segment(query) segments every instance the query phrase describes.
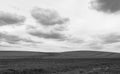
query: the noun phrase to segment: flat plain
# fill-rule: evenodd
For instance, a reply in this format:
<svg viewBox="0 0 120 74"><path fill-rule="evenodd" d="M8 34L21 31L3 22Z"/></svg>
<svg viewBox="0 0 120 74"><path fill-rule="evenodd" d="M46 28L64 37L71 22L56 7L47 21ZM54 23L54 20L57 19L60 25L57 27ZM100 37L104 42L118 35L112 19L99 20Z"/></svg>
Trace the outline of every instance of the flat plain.
<svg viewBox="0 0 120 74"><path fill-rule="evenodd" d="M118 53L105 52L91 51L78 51L70 52L54 53L50 53L36 52L18 51L1 51L0 58L0 74L120 74L120 54Z"/></svg>

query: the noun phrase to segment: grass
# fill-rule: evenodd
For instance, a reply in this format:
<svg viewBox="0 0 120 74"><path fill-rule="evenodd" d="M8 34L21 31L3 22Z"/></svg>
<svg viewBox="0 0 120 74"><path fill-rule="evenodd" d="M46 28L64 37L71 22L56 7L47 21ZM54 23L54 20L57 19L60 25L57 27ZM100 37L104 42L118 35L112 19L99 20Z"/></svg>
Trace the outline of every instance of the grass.
<svg viewBox="0 0 120 74"><path fill-rule="evenodd" d="M112 74L117 74L119 72L120 74L120 59L96 59L98 58L94 59L36 59L30 58L26 59L22 59L18 58L20 59L2 59L2 61L0 61L0 74L82 74L80 73L87 74L85 73L90 74L90 73L92 74L96 74L96 72L100 73L101 74L105 74L101 72L109 72ZM112 71L113 73L111 73Z"/></svg>
<svg viewBox="0 0 120 74"><path fill-rule="evenodd" d="M38 52L34 52L12 51L1 51L0 54L0 74L120 74L120 54L118 53L103 52L91 51L76 51L72 52L54 53L48 53Z"/></svg>

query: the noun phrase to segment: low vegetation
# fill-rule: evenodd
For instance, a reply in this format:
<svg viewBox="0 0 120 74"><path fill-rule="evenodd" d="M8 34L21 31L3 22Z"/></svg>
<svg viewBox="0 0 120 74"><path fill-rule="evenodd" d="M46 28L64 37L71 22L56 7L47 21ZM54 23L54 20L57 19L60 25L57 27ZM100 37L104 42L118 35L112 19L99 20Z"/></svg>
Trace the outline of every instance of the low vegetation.
<svg viewBox="0 0 120 74"><path fill-rule="evenodd" d="M49 59L45 59L43 60L39 59L35 60L35 58L33 61L27 60L22 60L21 58L21 61L17 60L13 59L15 60L2 60L2 62L0 61L1 66L0 67L1 71L0 69L0 74L120 74L120 61L119 59L115 60L111 59L108 60L104 59L99 60L95 59L94 60L88 59L59 59L61 60L53 59L55 60Z"/></svg>

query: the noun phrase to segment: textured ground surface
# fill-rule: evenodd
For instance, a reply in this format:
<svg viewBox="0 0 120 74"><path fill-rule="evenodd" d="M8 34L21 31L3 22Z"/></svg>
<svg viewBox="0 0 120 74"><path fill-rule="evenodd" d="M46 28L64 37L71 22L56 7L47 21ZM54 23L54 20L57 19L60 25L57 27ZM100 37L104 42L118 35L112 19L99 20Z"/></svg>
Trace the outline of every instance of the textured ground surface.
<svg viewBox="0 0 120 74"><path fill-rule="evenodd" d="M7 53L6 55L5 52L4 51L4 55L3 53L0 60L0 74L120 74L120 61L119 54L117 53L96 52L92 53L94 52L75 52L59 53L60 54L54 53L27 53L17 52L17 54L13 54L13 52L12 52L12 56L11 54L11 52L7 52ZM10 53L9 54L8 56L7 54ZM86 53L86 57L85 55ZM88 55L88 59L87 57ZM21 53L23 54L20 54ZM25 54L27 55L24 55ZM30 55L31 54L33 55ZM15 55L17 56L14 56ZM110 57L111 56L113 57ZM6 58L3 58L4 57ZM71 57L73 58L70 58Z"/></svg>

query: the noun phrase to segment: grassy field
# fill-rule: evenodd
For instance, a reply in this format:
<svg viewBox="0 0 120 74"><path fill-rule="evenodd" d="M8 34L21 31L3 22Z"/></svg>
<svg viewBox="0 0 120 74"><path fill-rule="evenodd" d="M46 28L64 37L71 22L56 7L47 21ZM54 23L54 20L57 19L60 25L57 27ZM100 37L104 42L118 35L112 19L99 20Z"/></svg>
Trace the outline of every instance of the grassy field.
<svg viewBox="0 0 120 74"><path fill-rule="evenodd" d="M7 51L7 54L3 54L2 55L0 59L0 74L120 74L120 58L116 57L118 58L110 58L103 57L103 54L95 53L94 53L95 55L98 54L97 56L101 56L99 57L95 58L92 58L93 56L94 55L90 53L92 52L87 52L87 56L88 54L93 55L91 56L84 58L80 56L84 56L86 54L82 55L80 54L78 58L78 56L79 53L77 51L77 54L75 55L75 51L74 53L70 53L72 52L66 54L66 53L59 54L53 53L35 54L35 52L32 56L29 52L29 55L28 55L25 53L21 55L19 52L20 56L16 55L16 52L14 56L13 52L12 51L12 55L10 53L11 53L10 51L9 54L8 56L8 52ZM105 57L107 55L111 56L116 55L119 55L117 54L109 53L109 54L104 53ZM64 55L66 57L60 57ZM68 55L70 55L70 56L68 59ZM74 58L70 58L70 57L74 56L73 57ZM74 55L71 56L71 54L74 54ZM25 56L23 55L26 54ZM4 57L6 58L3 58ZM57 58L58 57L60 58Z"/></svg>
<svg viewBox="0 0 120 74"><path fill-rule="evenodd" d="M91 74L89 73L95 74L97 74L93 72L105 72L103 71L108 72L106 71L112 72L110 71L115 72L119 72L120 74L120 59L40 59L29 58L25 59L2 59L0 62L0 74L19 74L17 73L22 74L81 74L83 71L83 74L87 74L85 73ZM117 73L112 73L115 74L119 74Z"/></svg>

